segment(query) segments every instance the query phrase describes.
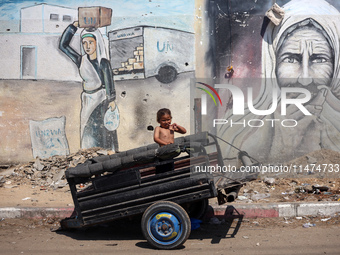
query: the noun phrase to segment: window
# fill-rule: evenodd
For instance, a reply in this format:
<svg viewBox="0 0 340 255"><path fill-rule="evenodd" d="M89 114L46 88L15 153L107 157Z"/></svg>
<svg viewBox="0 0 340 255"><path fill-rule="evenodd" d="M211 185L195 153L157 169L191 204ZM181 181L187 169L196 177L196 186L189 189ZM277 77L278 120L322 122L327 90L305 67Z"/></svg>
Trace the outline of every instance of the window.
<svg viewBox="0 0 340 255"><path fill-rule="evenodd" d="M71 22L72 21L72 17L69 15L63 15L63 21L67 22Z"/></svg>
<svg viewBox="0 0 340 255"><path fill-rule="evenodd" d="M50 14L50 20L54 21L58 21L59 19L59 15L57 14Z"/></svg>

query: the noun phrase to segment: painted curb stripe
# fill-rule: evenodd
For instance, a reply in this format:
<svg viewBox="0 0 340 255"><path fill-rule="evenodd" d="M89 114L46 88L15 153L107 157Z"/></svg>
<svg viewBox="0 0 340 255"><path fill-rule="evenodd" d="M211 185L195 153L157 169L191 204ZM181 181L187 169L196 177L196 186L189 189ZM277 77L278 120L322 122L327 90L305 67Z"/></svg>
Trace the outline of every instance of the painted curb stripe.
<svg viewBox="0 0 340 255"><path fill-rule="evenodd" d="M253 218L260 217L258 218L273 217L293 217L311 215L332 215L336 213L340 213L340 202L329 202L327 203L300 203L278 204L232 204L225 206L215 206L210 208L206 215L206 218L216 217L221 218L236 217ZM0 218L26 218L39 219L47 217L52 217L60 219L70 217L74 210L74 208L47 208L17 207L6 207L4 208L0 208Z"/></svg>

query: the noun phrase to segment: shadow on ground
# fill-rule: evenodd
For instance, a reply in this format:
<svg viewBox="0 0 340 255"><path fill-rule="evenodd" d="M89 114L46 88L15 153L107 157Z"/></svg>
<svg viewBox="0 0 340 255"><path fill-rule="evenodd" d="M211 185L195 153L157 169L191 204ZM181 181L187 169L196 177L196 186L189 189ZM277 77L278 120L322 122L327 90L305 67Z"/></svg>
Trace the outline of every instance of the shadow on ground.
<svg viewBox="0 0 340 255"><path fill-rule="evenodd" d="M109 241L134 240L138 241L135 246L145 249L154 249L145 241L140 241L145 239L142 233L141 226L141 216L135 216L137 217L123 219L110 222L89 227L84 227L79 229L61 230L56 231L57 234L64 235L76 240L105 240ZM190 235L189 240L209 240L210 238L212 244L218 244L222 239L233 238L237 235L242 223L243 217L233 206L228 206L225 211L224 215L212 215L213 209L209 207L206 215L210 216L204 218L198 229L192 230ZM116 244L113 243L108 245L114 246ZM184 248L185 244L181 247L179 249Z"/></svg>

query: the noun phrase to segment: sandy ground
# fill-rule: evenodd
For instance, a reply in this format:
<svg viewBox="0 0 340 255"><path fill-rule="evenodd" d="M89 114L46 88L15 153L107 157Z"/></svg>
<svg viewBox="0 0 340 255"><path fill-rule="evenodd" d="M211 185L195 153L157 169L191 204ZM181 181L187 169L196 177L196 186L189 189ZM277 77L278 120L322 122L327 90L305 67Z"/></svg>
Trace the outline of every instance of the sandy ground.
<svg viewBox="0 0 340 255"><path fill-rule="evenodd" d="M55 190L51 189L47 189L43 187L33 187L29 185L16 185L18 186L8 188L4 187L0 188L0 207L14 207L18 206L23 207L73 207L73 202L70 191L68 186L61 189L57 189Z"/></svg>
<svg viewBox="0 0 340 255"><path fill-rule="evenodd" d="M302 254L307 255L331 254L338 255L340 247L339 240L340 234L339 230L340 226L339 216L335 216L330 219L323 217L315 217L311 218L305 217L301 219L290 218L254 219L249 220L245 219L241 221L235 219L216 225L208 223L201 224L200 228L192 231L190 236L183 246L176 250L167 251L154 249L148 244L142 234L139 222L134 221L130 222L122 221L74 231L62 231L54 232L50 230L58 226L58 222L51 219L34 220L20 219L6 219L0 222L0 245L2 254L51 254L100 254L166 254L214 254L273 255ZM306 228L302 226L308 222L316 226Z"/></svg>

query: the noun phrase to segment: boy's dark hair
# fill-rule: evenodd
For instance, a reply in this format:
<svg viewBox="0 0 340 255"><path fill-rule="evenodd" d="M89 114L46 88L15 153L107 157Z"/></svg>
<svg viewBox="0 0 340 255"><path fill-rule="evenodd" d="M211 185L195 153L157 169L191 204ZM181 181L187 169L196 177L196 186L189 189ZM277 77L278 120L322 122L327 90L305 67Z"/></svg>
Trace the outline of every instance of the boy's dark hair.
<svg viewBox="0 0 340 255"><path fill-rule="evenodd" d="M163 109L158 110L157 115L157 122L159 122L161 117L167 114L170 115L171 118L171 112L170 110L166 108L161 108Z"/></svg>

